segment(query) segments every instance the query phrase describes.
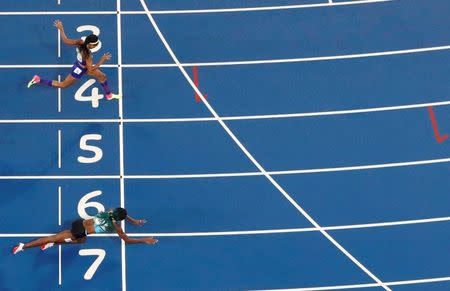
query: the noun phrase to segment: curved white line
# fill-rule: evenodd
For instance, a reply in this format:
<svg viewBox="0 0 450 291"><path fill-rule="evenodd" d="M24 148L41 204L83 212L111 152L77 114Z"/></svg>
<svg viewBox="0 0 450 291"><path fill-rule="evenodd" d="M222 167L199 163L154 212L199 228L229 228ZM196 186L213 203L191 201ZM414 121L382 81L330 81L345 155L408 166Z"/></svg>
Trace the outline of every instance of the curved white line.
<svg viewBox="0 0 450 291"><path fill-rule="evenodd" d="M187 73L186 71L181 65L177 57L163 35L148 8L145 0L140 0L142 6L145 11L150 22L172 59L177 65L178 68L192 88L200 98L205 106L209 111L217 120L221 126L235 143L260 172L264 174L268 181L299 211L322 235L351 261L377 283L381 287L386 290L391 290L376 276L362 264L326 231L290 196L270 175L245 147L212 107Z"/></svg>
<svg viewBox="0 0 450 291"><path fill-rule="evenodd" d="M420 48L399 50L364 53L341 55L311 57L297 58L275 59L254 60L236 61L201 62L189 63L184 63L180 65L183 67L190 67L195 66L199 67L216 66L224 66L247 65L272 64L285 63L308 62L327 61L334 60L355 59L359 58L376 57L397 55L410 54L423 53L437 51L448 50L450 49L450 45L445 45L443 46L428 47ZM173 64L124 64L124 68L161 68L176 67Z"/></svg>
<svg viewBox="0 0 450 291"><path fill-rule="evenodd" d="M120 175L66 175L47 175L49 176L41 175L24 175L20 176L16 175L17 176L0 176L0 180L56 180L77 179L95 179L93 180L100 179L120 179Z"/></svg>
<svg viewBox="0 0 450 291"><path fill-rule="evenodd" d="M251 235L279 234L288 233L315 232L320 230L313 228L294 228L292 229L276 229L262 230L240 231L209 232L164 233L138 233L130 234L130 236L137 237L155 236L160 237L189 237L212 236L228 236ZM358 229L375 228L408 225L432 223L442 222L446 222L450 221L450 217L439 217L437 218L423 219L399 221L377 223L359 224L349 225L333 226L323 227L324 230L329 231L347 230Z"/></svg>
<svg viewBox="0 0 450 291"><path fill-rule="evenodd" d="M446 163L450 162L450 158L442 158L444 159L423 160L419 161L405 162L391 163L381 164L377 164L358 166L343 167L327 168L314 169L300 170L280 171L276 171L270 172L274 175L301 174L321 173L328 172L335 172L348 171L361 170L376 169L385 168L400 167L422 165L442 163Z"/></svg>
<svg viewBox="0 0 450 291"><path fill-rule="evenodd" d="M40 123L44 124L51 123L118 123L124 120L116 119L0 119L0 124L27 124Z"/></svg>
<svg viewBox="0 0 450 291"><path fill-rule="evenodd" d="M165 15L174 14L190 14L219 13L242 12L270 11L275 10L284 10L297 9L342 6L388 2L392 2L394 0L362 0L358 1L351 1L331 3L305 4L276 6L254 7L229 8L217 9L210 9L182 10L184 9L176 10L156 10L151 13L155 14ZM34 15L78 15L82 14L87 15L113 15L117 14L117 11L8 11L10 12L0 11L0 16L11 16ZM140 15L146 13L143 11L119 11L120 14L127 15Z"/></svg>
<svg viewBox="0 0 450 291"><path fill-rule="evenodd" d="M441 101L437 102L414 104L393 106L356 109L345 110L327 111L316 112L298 113L276 114L260 115L238 116L221 117L222 120L227 121L250 120L270 119L291 118L311 117L320 116L354 114L378 112L424 108L431 106L435 107L440 106L445 106L450 105L450 101ZM166 118L134 119L130 118L124 122L137 123L146 123L175 122L199 122L216 121L216 119L212 117L202 117L198 118Z"/></svg>
<svg viewBox="0 0 450 291"><path fill-rule="evenodd" d="M33 16L31 15L37 16L44 15L42 16L49 15L116 15L118 11L0 11L0 16Z"/></svg>
<svg viewBox="0 0 450 291"><path fill-rule="evenodd" d="M270 289L258 290L261 291L279 291L283 290L290 291L311 291L334 290L352 289L363 288L367 288L380 287L375 283L367 283L365 284L342 285L336 286L310 287L305 288L283 289ZM391 286L409 285L418 284L432 283L450 281L450 277L437 277L435 278L417 279L411 280L395 281L389 282L385 282L386 285Z"/></svg>
<svg viewBox="0 0 450 291"><path fill-rule="evenodd" d="M267 171L266 173L273 176L280 175L307 174L331 172L351 171L398 167L412 166L433 164L446 163L450 163L450 158L444 158L440 159L424 160L405 162L391 163L344 167L326 168L295 170ZM181 174L159 175L124 175L123 179L183 179L206 178L242 177L255 176L264 176L264 173L260 172L234 172L230 173L219 173L197 174ZM77 179L119 179L121 175L85 175L81 176L73 175L69 176L63 175L30 175L14 176L0 176L0 180L54 180Z"/></svg>
<svg viewBox="0 0 450 291"><path fill-rule="evenodd" d="M69 68L73 66L74 65L64 64L9 64L11 65L6 64L2 64L1 66L0 64L0 69L18 69L37 68ZM118 65L114 65L114 68L118 67L116 66ZM103 66L107 66L109 65L105 65Z"/></svg>
<svg viewBox="0 0 450 291"><path fill-rule="evenodd" d="M290 63L303 62L311 62L336 60L362 58L410 54L432 52L437 51L450 50L450 45L446 45L442 46L428 47L410 49L365 53L342 55L324 56L300 58L273 59L257 60L233 61L210 62L180 63L180 66L185 67L191 67L195 66L199 67L216 66L252 65L265 64ZM37 68L68 68L72 67L72 64L55 64L51 65L47 64L0 64L0 69L14 69ZM178 65L170 63L162 63L156 64L122 64L121 68L174 68ZM118 68L118 64L105 64L101 67L110 68Z"/></svg>
<svg viewBox="0 0 450 291"><path fill-rule="evenodd" d="M350 171L375 169L386 168L401 167L422 165L444 163L450 163L450 158L443 158L441 159L421 160L415 161L391 163L377 164L354 166L327 168L306 169L292 170L270 171L266 172L270 175L281 175L304 174ZM127 175L126 179L183 179L206 178L240 177L251 176L263 176L264 174L260 172L234 172L230 173L218 173L196 174L183 174L161 175Z"/></svg>
<svg viewBox="0 0 450 291"><path fill-rule="evenodd" d="M361 0L359 1L349 1L343 2L325 3L309 4L287 5L276 6L256 7L227 8L211 9L196 9L186 10L182 9L176 10L152 10L152 14L166 15L169 14L194 14L217 13L247 12L265 11L282 10L313 8L326 7L355 5L387 2L391 2L394 0ZM123 14L145 14L145 12L141 11L128 11Z"/></svg>
<svg viewBox="0 0 450 291"><path fill-rule="evenodd" d="M310 228L273 229L258 230L236 231L206 232L190 232L168 233L127 233L128 236L133 237L145 237L149 236L162 237L193 237L216 236L230 236L253 235L280 234L289 233L316 232L320 230L312 227ZM424 219L407 220L375 223L357 224L334 226L329 226L323 227L324 230L333 231L373 228L388 227L408 225L423 224L443 222L450 222L450 216L446 217L440 217ZM42 237L54 234L32 233L7 233L1 234L0 232L0 237ZM91 237L115 237L118 235L110 232L105 234L98 234L88 235Z"/></svg>
<svg viewBox="0 0 450 291"><path fill-rule="evenodd" d="M227 121L250 120L272 119L293 118L336 115L354 114L401 110L424 108L431 106L434 107L450 105L450 101L439 101L441 102L436 102L404 105L359 109L328 111L317 112L297 113L276 114L260 115L238 116L227 116L222 117L222 120ZM0 119L0 124L45 123L117 123L121 122L128 123L161 123L184 122L211 122L217 120L213 117L189 117L185 118L144 118L114 119Z"/></svg>

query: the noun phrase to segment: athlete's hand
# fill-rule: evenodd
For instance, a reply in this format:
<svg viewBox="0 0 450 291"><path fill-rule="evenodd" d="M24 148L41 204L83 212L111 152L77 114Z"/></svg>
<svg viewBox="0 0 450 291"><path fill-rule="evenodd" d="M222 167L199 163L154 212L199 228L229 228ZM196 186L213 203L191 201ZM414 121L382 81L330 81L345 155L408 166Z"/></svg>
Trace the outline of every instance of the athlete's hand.
<svg viewBox="0 0 450 291"><path fill-rule="evenodd" d="M157 239L151 238L144 238L144 242L147 244L155 244L159 241Z"/></svg>
<svg viewBox="0 0 450 291"><path fill-rule="evenodd" d="M139 219L135 221L134 220L134 224L138 226L141 226L145 224L146 223L148 222L144 219Z"/></svg>
<svg viewBox="0 0 450 291"><path fill-rule="evenodd" d="M59 20L55 20L54 22L54 26L58 29L60 30L64 30L64 28L62 22Z"/></svg>
<svg viewBox="0 0 450 291"><path fill-rule="evenodd" d="M111 53L109 52L107 53L106 53L101 57L103 61L110 60L111 58Z"/></svg>

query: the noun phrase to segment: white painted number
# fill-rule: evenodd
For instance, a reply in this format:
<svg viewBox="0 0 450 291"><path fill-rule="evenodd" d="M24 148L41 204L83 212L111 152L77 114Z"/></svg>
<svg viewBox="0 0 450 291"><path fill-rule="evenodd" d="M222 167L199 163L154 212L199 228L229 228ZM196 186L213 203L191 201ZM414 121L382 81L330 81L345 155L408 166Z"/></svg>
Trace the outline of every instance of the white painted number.
<svg viewBox="0 0 450 291"><path fill-rule="evenodd" d="M80 32L89 31L93 34L99 36L100 34L100 30L97 26L91 25L85 25L77 27L77 31ZM93 49L90 51L95 52L96 52L100 49L102 45L101 40L98 45ZM87 37L85 36L84 36L81 38L84 42L84 39Z"/></svg>
<svg viewBox="0 0 450 291"><path fill-rule="evenodd" d="M97 162L102 159L103 154L102 149L96 146L88 145L87 142L89 140L101 140L102 136L98 134L88 134L83 136L82 136L80 140L80 149L93 152L95 154L91 157L88 157L78 156L78 162L83 163L93 163Z"/></svg>
<svg viewBox="0 0 450 291"><path fill-rule="evenodd" d="M79 250L79 255L82 256L98 256L93 263L88 269L85 274L84 277L85 280L91 280L100 265L104 259L106 255L106 254L105 250L101 249L81 249L83 250Z"/></svg>
<svg viewBox="0 0 450 291"><path fill-rule="evenodd" d="M103 95L98 93L99 89L95 87L91 89L91 95L89 96L83 96L83 93L91 86L96 82L95 79L90 79L84 83L76 92L75 94L75 98L77 101L88 102L92 102L92 107L94 108L98 108L99 106L99 100L103 98L104 97Z"/></svg>
<svg viewBox="0 0 450 291"><path fill-rule="evenodd" d="M97 202L86 202L90 199L94 197L100 196L103 193L99 190L97 190L89 193L83 196L80 200L78 204L77 209L78 213L81 218L86 219L92 218L93 217L86 213L86 208L92 207L97 209L97 212L104 212L105 208L101 203Z"/></svg>

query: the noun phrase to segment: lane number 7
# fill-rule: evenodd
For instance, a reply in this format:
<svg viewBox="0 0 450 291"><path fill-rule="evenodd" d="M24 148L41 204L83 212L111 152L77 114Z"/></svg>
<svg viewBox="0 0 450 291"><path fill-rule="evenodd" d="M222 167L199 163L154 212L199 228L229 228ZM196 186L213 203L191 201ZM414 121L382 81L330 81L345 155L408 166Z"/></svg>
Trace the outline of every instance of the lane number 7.
<svg viewBox="0 0 450 291"><path fill-rule="evenodd" d="M88 269L85 274L84 277L85 280L91 280L100 265L104 259L106 255L106 251L102 249L81 249L83 250L79 250L79 255L82 256L98 256L92 264Z"/></svg>

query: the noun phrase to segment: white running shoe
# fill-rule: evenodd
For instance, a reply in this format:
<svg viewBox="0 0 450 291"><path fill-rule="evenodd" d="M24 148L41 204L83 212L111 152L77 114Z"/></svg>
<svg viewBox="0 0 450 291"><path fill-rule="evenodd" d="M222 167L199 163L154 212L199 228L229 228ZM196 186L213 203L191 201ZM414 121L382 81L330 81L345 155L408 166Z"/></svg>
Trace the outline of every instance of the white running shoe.
<svg viewBox="0 0 450 291"><path fill-rule="evenodd" d="M115 94L109 93L111 94L106 95L106 99L109 100L115 99L119 99L123 96L120 94Z"/></svg>
<svg viewBox="0 0 450 291"><path fill-rule="evenodd" d="M19 245L15 246L12 251L14 255L21 251L23 251L24 244L23 243L19 243Z"/></svg>
<svg viewBox="0 0 450 291"><path fill-rule="evenodd" d="M54 243L48 243L46 244L41 246L41 250L43 251L54 246Z"/></svg>
<svg viewBox="0 0 450 291"><path fill-rule="evenodd" d="M29 82L27 86L29 88L35 84L40 83L40 77L38 75L34 75L34 76Z"/></svg>

